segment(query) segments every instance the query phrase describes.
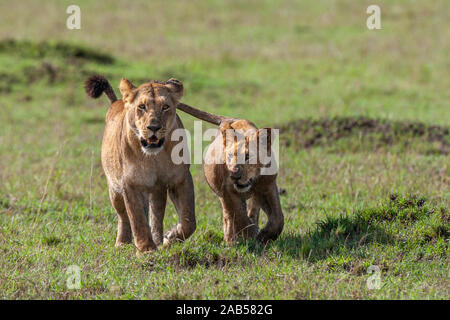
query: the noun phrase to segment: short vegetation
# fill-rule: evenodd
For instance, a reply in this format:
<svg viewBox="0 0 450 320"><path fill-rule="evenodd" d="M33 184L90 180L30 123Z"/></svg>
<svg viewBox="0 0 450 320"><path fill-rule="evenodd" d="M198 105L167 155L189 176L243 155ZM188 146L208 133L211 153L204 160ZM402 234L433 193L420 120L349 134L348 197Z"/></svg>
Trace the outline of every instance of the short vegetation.
<svg viewBox="0 0 450 320"><path fill-rule="evenodd" d="M449 40L448 1L421 1L410 5L402 1L381 1L383 30L370 31L365 28L366 4L341 0L332 7L318 1L216 1L192 2L132 1L124 11L122 2L79 1L83 16L82 30L71 31L64 28L65 7L55 0L43 3L29 0L0 5L0 298L12 299L449 299L449 192L450 178L449 163L450 123L448 62ZM197 230L188 240L144 258L136 258L134 245L114 249L117 219L108 197L106 182L100 163L100 150L107 99L93 100L86 98L82 82L95 72L106 75L116 89L122 76L138 83L151 79L166 80L173 76L184 82L186 93L183 102L210 112L252 120L258 127L270 126L280 129L280 167L278 181L286 228L277 240L264 246L252 241L227 246L223 241L220 203L207 185L200 165L191 165L196 195ZM71 265L81 268L81 288L71 290L67 285ZM380 272L380 288L366 286L375 265ZM166 210L165 231L178 219L171 203ZM193 130L193 118L179 112L186 128Z"/></svg>

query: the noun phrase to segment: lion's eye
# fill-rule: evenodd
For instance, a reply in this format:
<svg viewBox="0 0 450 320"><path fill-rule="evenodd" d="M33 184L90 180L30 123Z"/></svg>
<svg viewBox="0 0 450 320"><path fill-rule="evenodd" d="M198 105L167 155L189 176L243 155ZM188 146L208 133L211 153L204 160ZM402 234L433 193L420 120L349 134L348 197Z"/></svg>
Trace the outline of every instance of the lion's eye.
<svg viewBox="0 0 450 320"><path fill-rule="evenodd" d="M164 105L162 109L162 110L166 111L171 107L168 105Z"/></svg>
<svg viewBox="0 0 450 320"><path fill-rule="evenodd" d="M145 110L146 108L145 104L142 104L137 107L141 110Z"/></svg>

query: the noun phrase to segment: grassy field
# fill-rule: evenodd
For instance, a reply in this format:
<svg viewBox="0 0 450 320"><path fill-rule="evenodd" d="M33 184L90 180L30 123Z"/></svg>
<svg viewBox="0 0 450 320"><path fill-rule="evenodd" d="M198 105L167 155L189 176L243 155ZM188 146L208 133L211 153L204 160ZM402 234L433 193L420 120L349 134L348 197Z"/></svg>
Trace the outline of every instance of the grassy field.
<svg viewBox="0 0 450 320"><path fill-rule="evenodd" d="M82 13L81 30L66 30L66 7L74 1L34 1L0 2L0 298L7 299L354 299L449 299L450 100L450 3L446 1L376 1L381 8L382 29L371 31L366 28L366 7L374 1L174 1L77 1ZM249 119L259 126L281 128L279 185L286 227L279 239L263 248L252 242L228 246L223 243L220 203L206 184L200 165L191 165L196 195L197 231L186 242L157 252L147 259L136 259L134 244L119 250L114 248L117 219L108 199L106 180L100 164L100 149L107 103L105 98L96 101L86 98L82 82L93 73L104 73L116 88L122 76L139 83L149 79L166 80L173 76L184 82L186 94L182 101L210 112ZM67 289L67 269L74 264L81 269L81 289ZM380 269L380 289L369 289L366 282L374 277L367 271L372 264ZM166 211L165 227L166 231L178 220L171 202ZM179 112L187 129L193 129L193 118Z"/></svg>

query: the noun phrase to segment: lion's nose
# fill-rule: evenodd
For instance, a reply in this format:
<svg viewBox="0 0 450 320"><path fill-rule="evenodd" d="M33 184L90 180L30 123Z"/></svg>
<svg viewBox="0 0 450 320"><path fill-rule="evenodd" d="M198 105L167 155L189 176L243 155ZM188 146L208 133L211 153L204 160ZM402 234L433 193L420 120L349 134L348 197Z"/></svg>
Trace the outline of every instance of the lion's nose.
<svg viewBox="0 0 450 320"><path fill-rule="evenodd" d="M151 125L147 126L147 128L155 133L163 127L159 124L149 124Z"/></svg>
<svg viewBox="0 0 450 320"><path fill-rule="evenodd" d="M240 167L236 166L231 169L231 175L230 175L232 179L239 180L241 178L242 174L242 169Z"/></svg>

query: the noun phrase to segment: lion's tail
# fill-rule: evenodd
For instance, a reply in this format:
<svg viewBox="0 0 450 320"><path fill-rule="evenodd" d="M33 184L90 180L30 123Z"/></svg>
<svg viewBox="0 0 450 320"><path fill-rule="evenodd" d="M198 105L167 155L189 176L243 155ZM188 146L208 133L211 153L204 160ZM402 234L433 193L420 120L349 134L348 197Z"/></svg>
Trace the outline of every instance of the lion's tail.
<svg viewBox="0 0 450 320"><path fill-rule="evenodd" d="M118 100L112 87L109 82L104 76L98 75L93 75L86 80L85 85L85 90L88 96L95 99L100 97L104 91L111 104L112 103Z"/></svg>
<svg viewBox="0 0 450 320"><path fill-rule="evenodd" d="M179 103L177 106L177 110L178 109L193 116L202 120L216 125L220 125L223 121L229 121L236 120L236 119L224 116L216 115L197 109L183 103Z"/></svg>

